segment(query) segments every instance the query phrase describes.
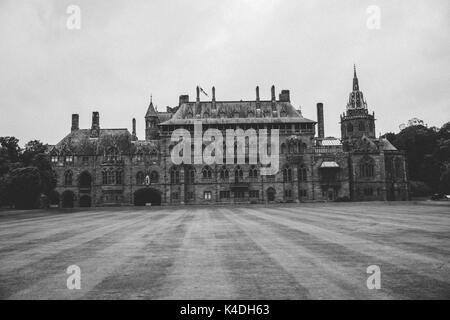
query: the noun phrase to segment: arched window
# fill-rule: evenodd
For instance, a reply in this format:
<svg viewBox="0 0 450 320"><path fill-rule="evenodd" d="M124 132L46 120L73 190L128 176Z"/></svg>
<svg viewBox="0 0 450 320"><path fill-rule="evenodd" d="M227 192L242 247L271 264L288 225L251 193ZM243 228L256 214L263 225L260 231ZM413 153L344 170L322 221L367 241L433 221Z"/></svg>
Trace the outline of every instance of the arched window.
<svg viewBox="0 0 450 320"><path fill-rule="evenodd" d="M185 182L188 183L195 183L195 169L191 166L187 166L189 167L185 167Z"/></svg>
<svg viewBox="0 0 450 320"><path fill-rule="evenodd" d="M114 184L115 182L115 171L113 169L109 169L107 172L107 184Z"/></svg>
<svg viewBox="0 0 450 320"><path fill-rule="evenodd" d="M374 175L374 163L373 159L369 157L364 157L360 162L360 176L366 178L373 177Z"/></svg>
<svg viewBox="0 0 450 320"><path fill-rule="evenodd" d="M79 187L84 188L89 188L91 187L92 179L91 175L89 172L85 171L79 175Z"/></svg>
<svg viewBox="0 0 450 320"><path fill-rule="evenodd" d="M104 170L102 172L102 184L104 185L108 184L107 176L107 172L108 171Z"/></svg>
<svg viewBox="0 0 450 320"><path fill-rule="evenodd" d="M242 179L243 179L243 171L241 167L239 166L237 166L235 170L235 180L238 181Z"/></svg>
<svg viewBox="0 0 450 320"><path fill-rule="evenodd" d="M250 168L249 173L249 177L254 179L258 177L258 170L256 166L254 165L253 164Z"/></svg>
<svg viewBox="0 0 450 320"><path fill-rule="evenodd" d="M283 143L281 145L281 154L285 154L286 152L286 145L287 144Z"/></svg>
<svg viewBox="0 0 450 320"><path fill-rule="evenodd" d="M292 169L288 166L286 166L283 170L283 181L286 182L292 182Z"/></svg>
<svg viewBox="0 0 450 320"><path fill-rule="evenodd" d="M71 186L73 181L73 174L71 170L69 170L65 172L64 177L64 184L67 186Z"/></svg>
<svg viewBox="0 0 450 320"><path fill-rule="evenodd" d="M347 127L347 131L348 133L352 133L353 131L353 125L350 123L348 123Z"/></svg>
<svg viewBox="0 0 450 320"><path fill-rule="evenodd" d="M144 160L144 156L142 152L139 152L136 156L136 161L138 162L142 162Z"/></svg>
<svg viewBox="0 0 450 320"><path fill-rule="evenodd" d="M153 159L157 158L158 157L158 153L156 149L152 149L150 153L150 157Z"/></svg>
<svg viewBox="0 0 450 320"><path fill-rule="evenodd" d="M220 178L223 179L228 179L229 177L229 172L225 166L223 166L220 171Z"/></svg>
<svg viewBox="0 0 450 320"><path fill-rule="evenodd" d="M365 131L365 123L361 121L362 122L359 122L358 126L358 130L361 131Z"/></svg>
<svg viewBox="0 0 450 320"><path fill-rule="evenodd" d="M143 172L139 171L136 175L136 184L141 185L143 185L145 181L145 177Z"/></svg>
<svg viewBox="0 0 450 320"><path fill-rule="evenodd" d="M303 182L307 181L307 170L305 166L304 165L301 165L300 169L299 167L299 181Z"/></svg>
<svg viewBox="0 0 450 320"><path fill-rule="evenodd" d="M180 182L180 175L179 168L175 166L173 166L170 170L170 183L173 184L179 184Z"/></svg>
<svg viewBox="0 0 450 320"><path fill-rule="evenodd" d="M115 162L119 160L120 160L120 158L119 151L114 147L110 147L107 151L105 156L105 160L108 162Z"/></svg>
<svg viewBox="0 0 450 320"><path fill-rule="evenodd" d="M159 175L157 171L152 171L150 175L150 182L153 183L158 183L159 179Z"/></svg>
<svg viewBox="0 0 450 320"><path fill-rule="evenodd" d="M402 158L397 157L394 161L395 172L395 176L398 178L403 178L403 163L401 159Z"/></svg>
<svg viewBox="0 0 450 320"><path fill-rule="evenodd" d="M202 175L204 179L211 179L212 177L212 170L209 166L205 166L202 170Z"/></svg>

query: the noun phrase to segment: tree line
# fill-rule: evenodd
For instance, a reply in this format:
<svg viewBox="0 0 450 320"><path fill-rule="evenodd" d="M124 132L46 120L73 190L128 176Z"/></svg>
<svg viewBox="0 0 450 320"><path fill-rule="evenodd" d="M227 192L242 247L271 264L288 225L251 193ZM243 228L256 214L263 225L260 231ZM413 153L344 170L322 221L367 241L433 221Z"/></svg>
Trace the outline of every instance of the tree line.
<svg viewBox="0 0 450 320"><path fill-rule="evenodd" d="M427 196L434 193L450 194L450 122L447 122L440 128L417 125L410 126L405 128L398 133L388 133L384 135L397 149L402 150L406 153L411 194L413 196Z"/></svg>
<svg viewBox="0 0 450 320"><path fill-rule="evenodd" d="M22 148L20 148L18 139L14 137L0 137L0 206L5 206L14 207L18 209L26 209L37 208L45 205L46 199L48 199L56 186L56 175L52 169L50 160L46 152L49 146L37 140L30 141Z"/></svg>

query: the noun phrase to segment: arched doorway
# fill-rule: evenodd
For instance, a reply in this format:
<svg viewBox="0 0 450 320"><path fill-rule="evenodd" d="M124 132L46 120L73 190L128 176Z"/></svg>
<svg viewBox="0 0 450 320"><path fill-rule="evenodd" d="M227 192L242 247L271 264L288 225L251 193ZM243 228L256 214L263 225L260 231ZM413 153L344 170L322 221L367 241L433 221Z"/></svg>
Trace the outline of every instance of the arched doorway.
<svg viewBox="0 0 450 320"><path fill-rule="evenodd" d="M134 205L139 206L144 206L148 203L149 203L153 206L157 206L161 205L161 193L157 190L150 188L142 188L144 189L137 190L134 194Z"/></svg>
<svg viewBox="0 0 450 320"><path fill-rule="evenodd" d="M91 207L91 197L87 195L84 195L80 197L79 202L79 206L82 207Z"/></svg>
<svg viewBox="0 0 450 320"><path fill-rule="evenodd" d="M59 206L60 202L60 197L59 193L55 190L53 190L48 194L49 204L52 206Z"/></svg>
<svg viewBox="0 0 450 320"><path fill-rule="evenodd" d="M75 195L74 194L72 191L67 190L62 193L62 207L65 208L73 208L74 204Z"/></svg>
<svg viewBox="0 0 450 320"><path fill-rule="evenodd" d="M267 189L267 200L270 202L275 201L275 196L276 192L274 188L271 187Z"/></svg>
<svg viewBox="0 0 450 320"><path fill-rule="evenodd" d="M89 189L91 188L92 178L90 173L86 171L83 171L79 176L79 187L82 188Z"/></svg>

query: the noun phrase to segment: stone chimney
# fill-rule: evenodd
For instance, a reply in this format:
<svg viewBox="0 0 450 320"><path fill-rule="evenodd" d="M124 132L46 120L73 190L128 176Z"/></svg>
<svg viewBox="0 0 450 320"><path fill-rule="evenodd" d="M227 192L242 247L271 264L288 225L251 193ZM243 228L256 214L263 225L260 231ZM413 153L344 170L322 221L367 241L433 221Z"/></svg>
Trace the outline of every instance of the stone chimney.
<svg viewBox="0 0 450 320"><path fill-rule="evenodd" d="M318 138L324 138L324 118L323 107L323 103L317 103L317 113L318 131Z"/></svg>
<svg viewBox="0 0 450 320"><path fill-rule="evenodd" d="M79 130L79 115L77 114L72 114L72 122L71 131L74 131Z"/></svg>
<svg viewBox="0 0 450 320"><path fill-rule="evenodd" d="M290 91L288 90L282 90L279 96L279 100L282 102L290 102Z"/></svg>
<svg viewBox="0 0 450 320"><path fill-rule="evenodd" d="M185 103L188 103L189 101L189 95L180 95L179 98L179 106L180 106Z"/></svg>
<svg viewBox="0 0 450 320"><path fill-rule="evenodd" d="M275 87L276 86L272 85L271 90L271 100L274 102L276 100L275 93Z"/></svg>
<svg viewBox="0 0 450 320"><path fill-rule="evenodd" d="M137 139L136 130L136 120L134 117L132 120L132 140L135 141L139 139Z"/></svg>
<svg viewBox="0 0 450 320"><path fill-rule="evenodd" d="M92 115L91 135L92 138L95 138L99 136L100 129L99 120L99 112L93 112Z"/></svg>

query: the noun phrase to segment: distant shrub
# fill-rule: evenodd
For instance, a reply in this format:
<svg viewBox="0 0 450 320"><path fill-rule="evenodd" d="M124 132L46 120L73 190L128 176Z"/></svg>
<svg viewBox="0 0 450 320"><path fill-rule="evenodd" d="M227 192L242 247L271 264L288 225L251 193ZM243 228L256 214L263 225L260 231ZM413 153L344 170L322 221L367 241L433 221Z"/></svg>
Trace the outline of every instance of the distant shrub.
<svg viewBox="0 0 450 320"><path fill-rule="evenodd" d="M411 195L414 197L419 197L428 196L432 194L432 191L430 187L425 183L421 181L412 181L411 179L410 183L410 187Z"/></svg>
<svg viewBox="0 0 450 320"><path fill-rule="evenodd" d="M342 196L344 197L339 197L335 199L335 202L349 202L350 200L351 199L347 196Z"/></svg>

